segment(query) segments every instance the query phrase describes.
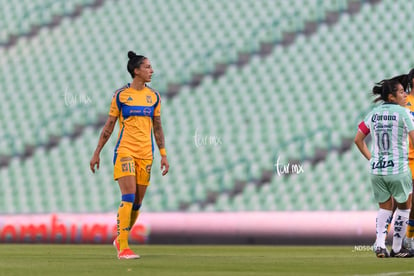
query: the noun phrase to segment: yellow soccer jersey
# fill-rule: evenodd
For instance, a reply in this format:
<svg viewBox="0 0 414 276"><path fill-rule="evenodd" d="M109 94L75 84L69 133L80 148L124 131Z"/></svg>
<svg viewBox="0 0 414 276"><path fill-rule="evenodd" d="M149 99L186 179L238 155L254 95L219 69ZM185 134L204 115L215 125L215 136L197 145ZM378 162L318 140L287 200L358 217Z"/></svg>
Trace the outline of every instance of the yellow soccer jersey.
<svg viewBox="0 0 414 276"><path fill-rule="evenodd" d="M407 103L406 107L410 110L410 112L414 117L414 96L409 94L407 97ZM410 159L414 159L414 147L411 141L411 139L409 139L409 149L408 158Z"/></svg>
<svg viewBox="0 0 414 276"><path fill-rule="evenodd" d="M141 159L153 159L153 154L154 148L152 136L152 117L161 115L161 101L159 93L147 86L143 89L138 91L130 87L130 83L115 92L111 104L109 115L118 117L120 129L114 152L114 162L118 153L124 153L131 154L133 157Z"/></svg>

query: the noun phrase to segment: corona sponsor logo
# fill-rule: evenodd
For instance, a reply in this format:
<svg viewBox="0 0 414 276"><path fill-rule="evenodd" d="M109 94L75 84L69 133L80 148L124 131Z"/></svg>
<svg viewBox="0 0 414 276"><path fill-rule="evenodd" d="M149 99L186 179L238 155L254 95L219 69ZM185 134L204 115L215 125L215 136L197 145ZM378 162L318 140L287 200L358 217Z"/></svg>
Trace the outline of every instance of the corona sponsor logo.
<svg viewBox="0 0 414 276"><path fill-rule="evenodd" d="M371 119L372 122L383 121L393 121L397 120L397 116L395 115L385 115L373 114L372 118Z"/></svg>

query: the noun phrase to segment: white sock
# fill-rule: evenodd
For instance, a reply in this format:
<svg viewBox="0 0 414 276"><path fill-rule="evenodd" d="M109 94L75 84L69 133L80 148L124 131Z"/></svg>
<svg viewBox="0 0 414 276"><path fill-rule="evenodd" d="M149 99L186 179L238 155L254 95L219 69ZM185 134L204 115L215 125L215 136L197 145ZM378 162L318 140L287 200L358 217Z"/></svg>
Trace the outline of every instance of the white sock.
<svg viewBox="0 0 414 276"><path fill-rule="evenodd" d="M401 250L403 238L405 236L408 218L409 218L410 209L407 209L401 210L397 208L395 212L394 231L392 248L394 252L398 253Z"/></svg>
<svg viewBox="0 0 414 276"><path fill-rule="evenodd" d="M386 248L385 243L385 241L387 233L387 229L388 225L392 219L392 211L383 209L380 208L377 214L376 223L376 245L377 247Z"/></svg>

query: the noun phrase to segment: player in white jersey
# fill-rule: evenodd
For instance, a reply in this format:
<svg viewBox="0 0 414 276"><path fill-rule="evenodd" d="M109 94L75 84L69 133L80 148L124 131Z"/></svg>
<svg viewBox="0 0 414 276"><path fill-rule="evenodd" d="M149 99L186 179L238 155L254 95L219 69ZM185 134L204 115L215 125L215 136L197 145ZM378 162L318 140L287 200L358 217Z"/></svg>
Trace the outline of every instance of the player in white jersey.
<svg viewBox="0 0 414 276"><path fill-rule="evenodd" d="M408 166L408 146L407 141L408 135L414 142L414 121L408 110L404 108L407 96L401 83L396 79L382 81L375 85L372 91L376 98L374 102L384 101L372 110L359 125L359 128L355 137L355 143L363 156L370 161L371 182L375 199L379 204L379 210L377 216L376 233L376 254L378 258L390 257L413 257L414 253L407 249L402 247L402 240L404 236L411 206L411 194L412 190L411 177L411 172ZM394 233L391 254L388 254L385 244L385 237L387 233L387 227L392 218L393 208L393 197L398 207L395 212ZM372 137L371 151L367 147L365 139L370 132Z"/></svg>

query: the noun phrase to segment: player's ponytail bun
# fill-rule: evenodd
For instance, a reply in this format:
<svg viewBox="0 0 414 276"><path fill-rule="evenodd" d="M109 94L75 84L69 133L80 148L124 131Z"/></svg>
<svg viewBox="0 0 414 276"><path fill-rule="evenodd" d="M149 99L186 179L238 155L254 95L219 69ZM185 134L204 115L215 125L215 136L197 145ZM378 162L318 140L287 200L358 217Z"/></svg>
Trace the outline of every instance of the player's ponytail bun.
<svg viewBox="0 0 414 276"><path fill-rule="evenodd" d="M135 52L131 51L129 51L128 54L128 58L131 59L132 59L137 56Z"/></svg>

